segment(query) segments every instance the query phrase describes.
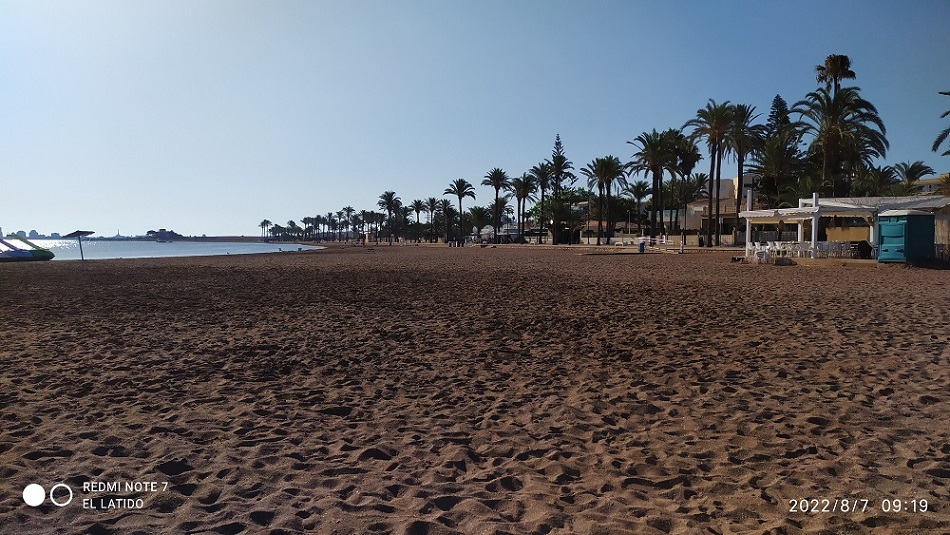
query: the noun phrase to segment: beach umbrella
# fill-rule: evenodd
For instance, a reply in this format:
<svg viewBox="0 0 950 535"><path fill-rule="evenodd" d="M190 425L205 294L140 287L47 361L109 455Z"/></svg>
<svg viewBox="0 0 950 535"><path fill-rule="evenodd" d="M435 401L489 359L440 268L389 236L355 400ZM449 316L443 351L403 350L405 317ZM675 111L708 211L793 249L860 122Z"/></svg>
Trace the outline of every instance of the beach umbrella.
<svg viewBox="0 0 950 535"><path fill-rule="evenodd" d="M79 245L81 257L81 260L84 260L81 237L88 236L94 234L94 231L83 231L77 230L62 237L65 238L77 238Z"/></svg>

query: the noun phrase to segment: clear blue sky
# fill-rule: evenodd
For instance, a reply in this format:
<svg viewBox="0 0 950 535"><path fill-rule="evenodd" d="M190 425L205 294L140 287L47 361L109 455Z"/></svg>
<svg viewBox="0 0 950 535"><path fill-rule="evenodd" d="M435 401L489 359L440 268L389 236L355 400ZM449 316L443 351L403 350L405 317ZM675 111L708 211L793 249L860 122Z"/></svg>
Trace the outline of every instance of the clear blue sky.
<svg viewBox="0 0 950 535"><path fill-rule="evenodd" d="M679 127L710 99L755 105L765 121L773 97L780 93L790 105L816 87L814 67L831 53L850 55L863 96L877 106L892 147L883 163L922 160L940 172L950 171L950 159L929 151L934 138L950 119L940 119L950 100L937 92L950 90L950 4L947 0L883 1L600 1L504 0L174 1L84 1L0 0L0 226L6 232L35 229L44 233L89 229L101 235L136 234L163 227L188 235L257 235L262 218L283 223L344 208L375 209L379 194L391 188L406 202L441 194L450 181L461 176L476 185L477 204L487 204L494 192L478 183L495 166L516 177L549 155L557 132L576 168L602 155L631 156L629 141L645 130Z"/></svg>

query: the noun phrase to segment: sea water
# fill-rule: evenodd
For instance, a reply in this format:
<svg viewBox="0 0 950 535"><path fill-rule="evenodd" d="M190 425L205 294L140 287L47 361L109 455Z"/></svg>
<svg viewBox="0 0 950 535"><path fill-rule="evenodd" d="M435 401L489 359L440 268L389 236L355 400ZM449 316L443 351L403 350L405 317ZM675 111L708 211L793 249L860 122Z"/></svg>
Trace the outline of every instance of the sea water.
<svg viewBox="0 0 950 535"><path fill-rule="evenodd" d="M284 243L228 242L198 241L174 241L161 243L154 241L130 240L91 240L87 239L82 241L82 251L85 259L147 258L201 256L271 253L283 251L314 250L324 248L317 246L308 246ZM55 253L54 260L80 260L79 242L74 239L39 239L30 241Z"/></svg>

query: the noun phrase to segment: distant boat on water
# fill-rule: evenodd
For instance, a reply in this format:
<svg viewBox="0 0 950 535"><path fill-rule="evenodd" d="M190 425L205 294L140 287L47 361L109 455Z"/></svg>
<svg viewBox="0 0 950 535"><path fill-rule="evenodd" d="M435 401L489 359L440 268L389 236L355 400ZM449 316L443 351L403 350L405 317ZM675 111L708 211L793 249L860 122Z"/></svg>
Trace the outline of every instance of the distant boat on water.
<svg viewBox="0 0 950 535"><path fill-rule="evenodd" d="M16 240L27 246L26 247L15 245L6 239L0 238L0 262L42 261L47 261L53 259L55 255L48 249L41 247L18 235L13 234L7 237L11 240Z"/></svg>

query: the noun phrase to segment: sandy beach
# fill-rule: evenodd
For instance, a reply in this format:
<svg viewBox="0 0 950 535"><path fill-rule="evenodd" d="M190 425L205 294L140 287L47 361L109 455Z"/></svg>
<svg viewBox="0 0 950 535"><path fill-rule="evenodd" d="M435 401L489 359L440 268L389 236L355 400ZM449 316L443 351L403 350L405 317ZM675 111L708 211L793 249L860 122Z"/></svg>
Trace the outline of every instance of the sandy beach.
<svg viewBox="0 0 950 535"><path fill-rule="evenodd" d="M950 272L891 265L876 267L739 265L726 254L592 254L582 249L379 246L269 255L0 265L0 533L113 534L507 534L950 533ZM34 482L60 502L28 507L21 493ZM126 491L125 482L158 484Z"/></svg>

